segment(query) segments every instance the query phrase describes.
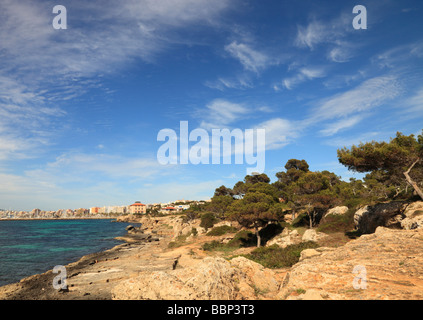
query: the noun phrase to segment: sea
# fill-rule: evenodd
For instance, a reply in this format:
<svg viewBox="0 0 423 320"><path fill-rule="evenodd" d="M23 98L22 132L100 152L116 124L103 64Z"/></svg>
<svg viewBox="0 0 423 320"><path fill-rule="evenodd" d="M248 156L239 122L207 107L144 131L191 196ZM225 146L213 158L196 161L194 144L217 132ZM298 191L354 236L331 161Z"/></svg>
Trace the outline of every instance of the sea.
<svg viewBox="0 0 423 320"><path fill-rule="evenodd" d="M0 220L0 286L16 282L26 277L48 271L59 265L64 265L79 260L83 255L104 251L124 242L113 238L127 234L125 228L130 224L120 222L112 223L112 219L80 219L58 220L34 220Z"/></svg>

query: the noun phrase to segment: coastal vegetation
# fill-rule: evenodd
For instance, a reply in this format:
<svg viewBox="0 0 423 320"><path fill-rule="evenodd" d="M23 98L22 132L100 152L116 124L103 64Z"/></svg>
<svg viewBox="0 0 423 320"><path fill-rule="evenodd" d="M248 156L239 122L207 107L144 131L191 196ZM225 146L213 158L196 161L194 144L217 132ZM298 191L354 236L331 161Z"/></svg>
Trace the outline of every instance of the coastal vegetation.
<svg viewBox="0 0 423 320"><path fill-rule="evenodd" d="M269 247L265 247L257 248L244 257L259 263L265 267L273 269L276 268L283 268L290 267L299 261L302 250L315 248L319 246L317 243L311 241L295 244L282 248L276 245L273 245Z"/></svg>
<svg viewBox="0 0 423 320"><path fill-rule="evenodd" d="M265 235L269 228L284 222L288 216L293 227L315 228L319 231L327 233L341 232L354 237L354 213L360 207L382 202L399 201L411 201L423 199L423 134L406 136L399 132L388 142L369 142L342 148L337 151L339 162L354 172L366 173L362 179L350 178L348 182L329 170L319 171L312 171L305 159L289 159L284 166L285 170L276 173L276 181L272 182L266 174L248 175L232 187L222 185L216 189L210 202L190 208L186 213L186 219L200 218L202 227L209 229L216 223L223 220L236 221L240 226L255 231L250 235L249 244L253 238L256 246L261 247L266 240ZM325 216L326 211L337 206L344 206L349 209L345 214ZM206 246L206 251L220 246L215 243Z"/></svg>

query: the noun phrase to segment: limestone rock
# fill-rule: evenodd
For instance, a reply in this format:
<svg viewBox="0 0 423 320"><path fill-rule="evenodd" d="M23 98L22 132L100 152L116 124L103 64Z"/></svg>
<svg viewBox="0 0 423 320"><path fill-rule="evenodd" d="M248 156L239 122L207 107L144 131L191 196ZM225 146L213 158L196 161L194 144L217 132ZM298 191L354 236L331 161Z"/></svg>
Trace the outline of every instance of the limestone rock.
<svg viewBox="0 0 423 320"><path fill-rule="evenodd" d="M302 237L302 242L311 241L317 242L317 241L326 237L328 236L324 233L318 232L317 231L313 229L310 229L306 230Z"/></svg>
<svg viewBox="0 0 423 320"><path fill-rule="evenodd" d="M291 268L288 273L278 296L289 299L296 299L298 290L307 292L312 289L320 291L324 289L328 299L357 299L370 300L379 299L402 300L423 300L423 228L412 230L400 230L378 227L375 233L362 236L340 247L321 251L321 255L316 255L311 258L300 261ZM353 287L357 276L366 279L367 283L366 287L359 288Z"/></svg>
<svg viewBox="0 0 423 320"><path fill-rule="evenodd" d="M198 234L198 235L202 235L207 233L207 230L204 228L199 226L197 227L196 227Z"/></svg>
<svg viewBox="0 0 423 320"><path fill-rule="evenodd" d="M261 291L275 291L279 289L279 284L275 279L273 271L262 266L262 265L252 261L243 257L238 257L231 260L230 263L233 266L239 269L248 281L251 281L252 285L256 288Z"/></svg>
<svg viewBox="0 0 423 320"><path fill-rule="evenodd" d="M239 272L236 268L231 268L230 263L221 258L213 258L207 257L195 267L179 269L167 272L163 271L141 273L139 276L119 283L112 291L112 298L120 300L143 300L147 299L158 300L187 300L202 299L225 300L237 298L237 291L233 279Z"/></svg>
<svg viewBox="0 0 423 320"><path fill-rule="evenodd" d="M318 251L314 249L306 249L302 251L301 252L299 261L301 261L312 257L321 255L321 252Z"/></svg>
<svg viewBox="0 0 423 320"><path fill-rule="evenodd" d="M112 298L119 300L143 300L147 299L160 300L219 300L252 299L256 298L257 292L261 292L276 295L280 287L272 270L265 268L259 264L242 257L237 257L229 262L221 258L207 257L193 265L183 266L174 270L150 272L141 272L139 276L118 283L112 290Z"/></svg>
<svg viewBox="0 0 423 320"><path fill-rule="evenodd" d="M282 248L284 248L290 245L297 244L301 242L301 236L298 232L297 230L293 230L291 233L288 228L285 228L281 234L268 241L265 246L270 246L275 244L281 247Z"/></svg>
<svg viewBox="0 0 423 320"><path fill-rule="evenodd" d="M219 222L213 225L213 227L229 226L232 226L232 222L230 221L223 221Z"/></svg>
<svg viewBox="0 0 423 320"><path fill-rule="evenodd" d="M405 218L401 221L401 227L408 230L412 229L421 228L423 227L423 201L418 201L413 203L412 203L405 208L404 213Z"/></svg>
<svg viewBox="0 0 423 320"><path fill-rule="evenodd" d="M325 216L330 215L343 215L349 210L348 207L344 206L338 206L331 209L329 209L325 215Z"/></svg>

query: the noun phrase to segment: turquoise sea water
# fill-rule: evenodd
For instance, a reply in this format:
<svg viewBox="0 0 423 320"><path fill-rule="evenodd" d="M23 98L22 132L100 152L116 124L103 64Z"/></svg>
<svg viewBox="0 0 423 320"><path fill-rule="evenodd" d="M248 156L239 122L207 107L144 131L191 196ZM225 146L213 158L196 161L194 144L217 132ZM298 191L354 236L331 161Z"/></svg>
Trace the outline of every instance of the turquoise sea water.
<svg viewBox="0 0 423 320"><path fill-rule="evenodd" d="M80 220L0 220L0 286L18 281L28 276L45 272L57 265L64 265L78 260L85 255L106 250L122 242L113 238L126 234L125 227L129 224L123 223L113 223L107 219Z"/></svg>

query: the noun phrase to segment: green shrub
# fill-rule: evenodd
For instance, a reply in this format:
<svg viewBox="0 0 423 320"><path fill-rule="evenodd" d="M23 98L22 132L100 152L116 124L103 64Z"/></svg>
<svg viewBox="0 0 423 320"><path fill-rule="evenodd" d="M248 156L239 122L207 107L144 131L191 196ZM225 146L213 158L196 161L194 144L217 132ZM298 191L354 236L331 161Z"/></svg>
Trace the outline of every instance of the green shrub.
<svg viewBox="0 0 423 320"><path fill-rule="evenodd" d="M236 234L232 240L225 244L220 242L216 240L206 243L201 248L206 251L211 251L215 250L224 251L232 251L239 248L244 247L248 247L255 246L257 241L256 235L249 231L245 230L241 230Z"/></svg>
<svg viewBox="0 0 423 320"><path fill-rule="evenodd" d="M249 231L245 230L241 230L235 235L233 239L229 241L227 245L233 247L239 247L237 248L243 247L247 247L256 246L257 244L257 238L255 234Z"/></svg>
<svg viewBox="0 0 423 320"><path fill-rule="evenodd" d="M218 223L218 219L217 219L214 214L209 212L202 215L201 218L200 227L202 227L206 229L207 231L210 227L211 229L217 221Z"/></svg>
<svg viewBox="0 0 423 320"><path fill-rule="evenodd" d="M294 227L309 226L309 219L307 213L303 212L301 213L299 213L297 217L293 220L292 225Z"/></svg>
<svg viewBox="0 0 423 320"><path fill-rule="evenodd" d="M261 247L254 250L249 254L245 257L261 264L265 267L270 268L279 268L290 267L299 261L300 255L304 249L315 248L319 246L314 242L308 241L310 242L303 242L299 244L290 245L285 248L280 248L279 246L275 245L268 247Z"/></svg>
<svg viewBox="0 0 423 320"><path fill-rule="evenodd" d="M169 241L168 248L176 248L182 246L186 244L186 240L189 235L189 234L185 235L181 235L179 236L174 240L170 242Z"/></svg>
<svg viewBox="0 0 423 320"><path fill-rule="evenodd" d="M238 230L234 227L225 225L224 226L220 226L214 228L205 235L209 236L219 236L228 233L234 233Z"/></svg>
<svg viewBox="0 0 423 320"><path fill-rule="evenodd" d="M191 233L193 236L197 236L198 234L198 233L197 229L193 227L191 231Z"/></svg>
<svg viewBox="0 0 423 320"><path fill-rule="evenodd" d="M332 233L337 232L346 232L354 229L354 217L355 209L351 208L345 214L341 215L333 215L331 214L324 217L320 223L317 229L318 232Z"/></svg>
<svg viewBox="0 0 423 320"><path fill-rule="evenodd" d="M215 240L204 244L203 244L202 248L204 251L208 251L219 250L224 249L225 245L226 244L221 243L218 241Z"/></svg>

